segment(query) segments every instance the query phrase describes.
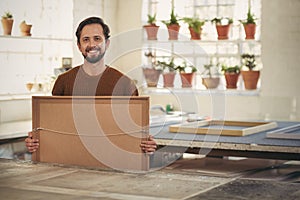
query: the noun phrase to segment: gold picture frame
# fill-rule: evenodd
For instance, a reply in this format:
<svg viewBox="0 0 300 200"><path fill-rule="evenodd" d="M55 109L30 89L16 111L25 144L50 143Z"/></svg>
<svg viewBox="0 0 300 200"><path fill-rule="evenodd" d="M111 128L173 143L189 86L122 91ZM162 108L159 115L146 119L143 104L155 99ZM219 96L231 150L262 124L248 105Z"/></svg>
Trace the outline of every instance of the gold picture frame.
<svg viewBox="0 0 300 200"><path fill-rule="evenodd" d="M275 122L262 122L240 121L234 121L210 120L206 120L204 121L200 121L188 123L174 125L170 125L169 128L169 132L175 133L180 132L180 133L201 134L223 135L225 136L244 136L272 129L277 127L277 123Z"/></svg>

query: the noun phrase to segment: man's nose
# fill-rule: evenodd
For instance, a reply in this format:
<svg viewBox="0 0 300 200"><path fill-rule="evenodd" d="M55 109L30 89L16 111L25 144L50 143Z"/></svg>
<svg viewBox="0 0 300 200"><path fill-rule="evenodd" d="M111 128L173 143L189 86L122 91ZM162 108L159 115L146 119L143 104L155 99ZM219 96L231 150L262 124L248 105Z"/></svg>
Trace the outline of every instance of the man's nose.
<svg viewBox="0 0 300 200"><path fill-rule="evenodd" d="M92 40L89 41L89 46L92 47L96 46L97 42L96 44L96 41Z"/></svg>

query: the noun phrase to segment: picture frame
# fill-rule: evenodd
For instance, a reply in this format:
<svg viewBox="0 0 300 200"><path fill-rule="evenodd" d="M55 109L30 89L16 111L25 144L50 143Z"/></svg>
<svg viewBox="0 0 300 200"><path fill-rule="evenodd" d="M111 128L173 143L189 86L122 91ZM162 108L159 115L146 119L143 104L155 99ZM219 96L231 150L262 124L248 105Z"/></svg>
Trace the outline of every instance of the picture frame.
<svg viewBox="0 0 300 200"><path fill-rule="evenodd" d="M67 70L71 68L72 68L72 58L70 57L62 57L62 68L67 69Z"/></svg>
<svg viewBox="0 0 300 200"><path fill-rule="evenodd" d="M298 124L297 124L283 128L276 130L268 132L267 133L267 138L282 139L287 139L300 140L300 123Z"/></svg>
<svg viewBox="0 0 300 200"><path fill-rule="evenodd" d="M78 96L74 97L68 96L32 96L32 116L33 138L39 139L39 149L31 155L34 162L41 162L80 166L91 167L107 168L119 170L145 171L149 170L149 156L144 153L140 147L141 141L147 139L149 134L149 97L93 96Z"/></svg>
<svg viewBox="0 0 300 200"><path fill-rule="evenodd" d="M244 136L272 129L277 127L277 123L275 122L262 122L240 121L235 121L209 120L205 120L203 121L199 121L188 123L174 125L170 125L169 128L169 132L175 133L180 132L180 133L201 134L207 134L227 136Z"/></svg>

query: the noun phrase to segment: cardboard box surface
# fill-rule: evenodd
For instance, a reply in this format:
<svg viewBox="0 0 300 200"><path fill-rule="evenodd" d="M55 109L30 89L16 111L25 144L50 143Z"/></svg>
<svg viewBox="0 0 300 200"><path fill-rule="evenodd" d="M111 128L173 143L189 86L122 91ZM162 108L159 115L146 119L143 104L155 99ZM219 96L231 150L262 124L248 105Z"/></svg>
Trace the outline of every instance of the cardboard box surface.
<svg viewBox="0 0 300 200"><path fill-rule="evenodd" d="M34 137L39 138L40 146L37 152L33 154L32 159L34 161L93 167L111 168L119 170L149 170L149 158L141 151L140 146L141 140L147 138L149 131L149 97L96 97L40 96L34 96L32 99L33 128L35 131Z"/></svg>

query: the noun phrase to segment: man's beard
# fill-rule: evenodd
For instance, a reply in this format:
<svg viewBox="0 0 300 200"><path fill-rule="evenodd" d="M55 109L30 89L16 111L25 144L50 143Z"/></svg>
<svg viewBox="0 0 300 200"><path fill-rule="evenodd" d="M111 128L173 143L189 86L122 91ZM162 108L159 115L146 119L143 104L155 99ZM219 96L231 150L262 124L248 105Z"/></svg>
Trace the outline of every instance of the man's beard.
<svg viewBox="0 0 300 200"><path fill-rule="evenodd" d="M89 57L86 55L82 54L85 59L90 63L94 63L92 64L96 63L101 60L104 56L106 51L104 51L104 52L100 54L97 56L93 57ZM87 53L91 50L94 50L92 49L87 49L86 51ZM100 48L95 48L100 51L102 50Z"/></svg>

